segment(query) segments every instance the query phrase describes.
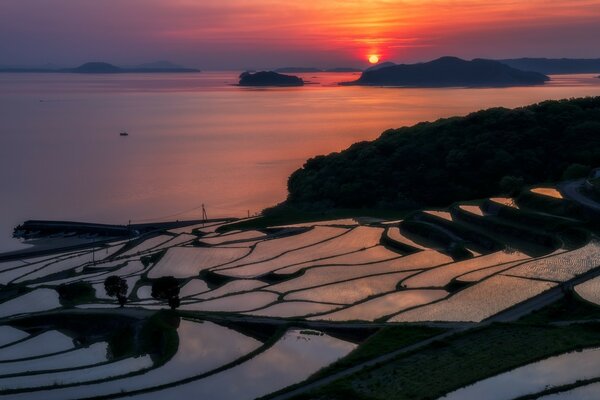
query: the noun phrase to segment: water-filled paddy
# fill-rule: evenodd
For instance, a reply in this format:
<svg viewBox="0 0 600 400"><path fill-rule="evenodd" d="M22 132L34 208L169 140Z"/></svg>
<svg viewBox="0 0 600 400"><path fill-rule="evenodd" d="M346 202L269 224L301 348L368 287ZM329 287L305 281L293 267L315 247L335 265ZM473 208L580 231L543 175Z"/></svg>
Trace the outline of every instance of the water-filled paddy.
<svg viewBox="0 0 600 400"><path fill-rule="evenodd" d="M594 378L600 376L600 349L589 349L578 352L574 352L553 357L530 364L482 381L458 390L442 398L446 400L477 400L485 398L491 400L508 400L530 394L534 394L555 386L559 386L586 379Z"/></svg>
<svg viewBox="0 0 600 400"><path fill-rule="evenodd" d="M469 321L478 322L516 304L541 293L555 286L553 283L505 276L494 276L473 286L469 287L442 301L401 313L389 320L397 322L432 321Z"/></svg>
<svg viewBox="0 0 600 400"><path fill-rule="evenodd" d="M554 287L554 283L533 278L568 279L593 268L599 250L595 241L575 250L560 249L544 257L533 259L509 248L457 262L445 254L418 244L402 235L396 221L375 221L373 227L335 220L330 227L326 222L283 230L216 232L209 226L182 230L134 242L5 264L0 277L14 282L25 291L0 303L0 314L5 317L65 309L55 288L60 284L89 282L93 295L75 301L75 309L126 316L143 320L153 311L168 308L167 301L152 298L152 280L165 275L179 278L180 311L212 315L219 324L233 316L248 322L273 318L307 319L318 323L360 321L418 322L423 321L481 321ZM178 344L175 352L157 364L160 359L141 350L118 358L110 358L115 346L108 337L96 338L91 344L82 346L70 336L50 328L37 336L7 327L4 347L0 349L0 369L1 386L18 390L37 389L29 393L11 393L11 399L76 399L92 396L120 396L122 390L144 399L199 392L211 398L236 399L263 395L299 381L353 349L356 345L326 335L289 331L283 338L255 336L261 330L183 319L176 329ZM106 293L103 280L112 274L126 279L128 300L123 310L119 310L116 299ZM69 369L69 376L63 380L54 363ZM29 370L37 371L32 380L22 374ZM467 286L453 285L454 280L471 284ZM267 349L262 345L268 340L275 345ZM584 294L586 286L580 285L577 293ZM587 283L594 292L596 280ZM1 375L21 374L12 379ZM196 239L206 241L198 247ZM399 244L394 247L386 238Z"/></svg>

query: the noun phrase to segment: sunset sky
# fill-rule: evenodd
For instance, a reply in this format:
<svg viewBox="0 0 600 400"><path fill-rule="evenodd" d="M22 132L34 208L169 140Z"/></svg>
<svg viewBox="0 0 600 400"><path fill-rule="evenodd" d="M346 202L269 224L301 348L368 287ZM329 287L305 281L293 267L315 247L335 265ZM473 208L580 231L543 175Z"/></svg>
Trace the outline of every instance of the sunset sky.
<svg viewBox="0 0 600 400"><path fill-rule="evenodd" d="M273 0L0 0L0 65L30 65L49 63L73 65L92 60L129 64L166 59L177 63L208 69L269 68L283 66L365 66L369 55L376 54L383 61L408 62L423 61L445 55L453 55L466 58L549 57L600 58L600 0L313 0L307 1Z"/></svg>

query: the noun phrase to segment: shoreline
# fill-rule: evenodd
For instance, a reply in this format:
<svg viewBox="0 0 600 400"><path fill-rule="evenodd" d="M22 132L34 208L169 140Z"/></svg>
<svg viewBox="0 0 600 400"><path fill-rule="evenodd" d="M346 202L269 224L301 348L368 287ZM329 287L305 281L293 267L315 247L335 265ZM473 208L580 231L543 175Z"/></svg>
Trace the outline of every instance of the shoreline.
<svg viewBox="0 0 600 400"><path fill-rule="evenodd" d="M241 220L238 218L213 218L215 219L197 220L180 220L161 222L125 225L116 225L102 224L68 221L28 221L24 223L31 222L38 225L43 224L47 226L58 226L68 231L79 230L83 234L71 237L53 237L45 236L28 239L22 243L33 246L28 248L19 250L0 252L0 262L50 255L61 252L85 249L121 240L130 240L151 234L156 232L185 227L204 223L209 224L219 222L235 222ZM86 238L80 237L89 233L85 233L85 228L98 228L118 229L124 233L128 231L129 235L111 236L97 236L96 240L90 237ZM52 246L49 242L59 240L67 243L63 245Z"/></svg>

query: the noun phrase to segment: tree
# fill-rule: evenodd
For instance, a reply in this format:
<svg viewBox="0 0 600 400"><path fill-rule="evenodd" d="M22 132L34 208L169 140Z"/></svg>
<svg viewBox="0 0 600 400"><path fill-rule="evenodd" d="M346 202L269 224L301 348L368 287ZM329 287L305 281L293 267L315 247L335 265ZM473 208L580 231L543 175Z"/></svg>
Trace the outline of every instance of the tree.
<svg viewBox="0 0 600 400"><path fill-rule="evenodd" d="M74 282L76 283L63 284L59 285L56 289L59 295L59 300L63 305L67 306L71 306L94 300L95 298L95 291L90 283L84 282Z"/></svg>
<svg viewBox="0 0 600 400"><path fill-rule="evenodd" d="M121 307L123 307L126 302L127 298L128 285L125 279L115 275L111 275L105 279L104 283L104 287L107 295L111 297L116 297Z"/></svg>
<svg viewBox="0 0 600 400"><path fill-rule="evenodd" d="M503 193L512 197L516 197L522 189L524 182L523 178L511 176L504 176L500 181L499 185L501 190Z"/></svg>
<svg viewBox="0 0 600 400"><path fill-rule="evenodd" d="M590 173L591 169L589 166L581 165L583 164L574 163L569 166L564 172L562 178L565 180L572 180L577 179L584 178Z"/></svg>
<svg viewBox="0 0 600 400"><path fill-rule="evenodd" d="M168 276L166 277L162 277L155 280L152 285L152 297L158 300L167 300L169 305L173 309L179 307L180 303L179 295L180 289L178 280L172 276Z"/></svg>

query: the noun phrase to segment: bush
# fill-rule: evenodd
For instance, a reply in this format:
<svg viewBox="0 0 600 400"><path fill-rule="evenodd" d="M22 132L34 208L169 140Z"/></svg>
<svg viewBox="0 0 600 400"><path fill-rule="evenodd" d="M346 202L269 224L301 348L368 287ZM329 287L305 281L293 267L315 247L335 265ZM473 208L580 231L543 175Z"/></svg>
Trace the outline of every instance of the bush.
<svg viewBox="0 0 600 400"><path fill-rule="evenodd" d="M590 166L581 165L583 164L574 163L569 166L564 172L561 178L565 180L570 180L579 179L587 177L591 170Z"/></svg>
<svg viewBox="0 0 600 400"><path fill-rule="evenodd" d="M127 297L128 285L125 279L115 275L111 275L105 279L104 284L105 291L108 296L112 297L116 297L121 307L126 303Z"/></svg>
<svg viewBox="0 0 600 400"><path fill-rule="evenodd" d="M85 282L74 282L76 283L65 284L59 285L56 289L59 295L59 301L64 305L69 306L86 302L90 301L95 299L95 291L93 287L89 283Z"/></svg>
<svg viewBox="0 0 600 400"><path fill-rule="evenodd" d="M499 181L499 186L502 193L510 197L516 197L521 192L524 185L524 181L523 178L511 176L505 176Z"/></svg>
<svg viewBox="0 0 600 400"><path fill-rule="evenodd" d="M179 297L180 289L178 280L172 276L168 276L159 278L153 281L152 288L152 297L158 300L167 300L169 305L173 309L179 307L180 303Z"/></svg>

